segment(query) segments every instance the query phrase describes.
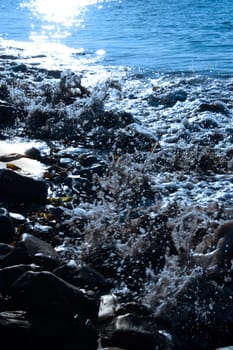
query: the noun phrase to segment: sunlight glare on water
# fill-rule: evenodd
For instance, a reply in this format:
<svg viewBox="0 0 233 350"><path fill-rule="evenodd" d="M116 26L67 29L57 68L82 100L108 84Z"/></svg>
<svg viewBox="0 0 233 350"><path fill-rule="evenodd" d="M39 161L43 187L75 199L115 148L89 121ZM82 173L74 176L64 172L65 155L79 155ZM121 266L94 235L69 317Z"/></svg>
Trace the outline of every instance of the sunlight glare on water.
<svg viewBox="0 0 233 350"><path fill-rule="evenodd" d="M75 0L68 0L64 2L59 2L56 0L32 0L30 1L24 1L21 6L29 8L35 16L45 21L62 24L63 26L70 27L79 23L79 15L89 6L103 1L101 0L83 0L79 1Z"/></svg>
<svg viewBox="0 0 233 350"><path fill-rule="evenodd" d="M31 25L32 29L30 39L35 40L39 39L43 41L54 39L58 39L65 38L71 35L71 27L77 27L83 25L84 19L84 15L90 5L96 5L101 6L100 4L106 0L67 0L64 2L59 2L55 0L31 0L29 1L23 1L20 6L23 8L29 9L33 16ZM36 19L37 23L33 20ZM38 23L39 25L39 32L38 29Z"/></svg>

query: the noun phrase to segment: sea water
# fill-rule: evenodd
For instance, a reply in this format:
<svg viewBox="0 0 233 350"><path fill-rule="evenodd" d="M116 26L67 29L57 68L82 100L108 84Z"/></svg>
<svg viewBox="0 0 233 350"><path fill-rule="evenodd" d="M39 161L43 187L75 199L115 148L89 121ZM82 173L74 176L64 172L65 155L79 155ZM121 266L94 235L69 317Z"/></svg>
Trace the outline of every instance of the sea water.
<svg viewBox="0 0 233 350"><path fill-rule="evenodd" d="M116 112L129 112L140 122L130 130L136 134L138 127L141 134L151 133L157 141L156 151L122 155L110 168L107 177L98 180L103 191L112 193L112 199L102 197L100 203L83 203L67 212L72 231L75 232L75 220L81 217L87 219L88 223L81 247L69 247L74 255L87 251L87 255L102 241L112 241L115 250L124 258L142 257L150 242L150 233L141 228L138 235L128 230L136 217L145 215L155 220L158 233L164 226L158 218L167 218L166 226L172 236L176 250L193 257L203 255L206 260L216 247L216 227L225 221L233 219L233 130L232 126L233 56L233 2L229 0L179 0L147 0L75 0L58 1L44 0L0 1L0 56L1 80L6 82L11 71L11 57L15 64L27 64L32 67L65 70L64 76L72 79L69 69L81 76L82 84L92 92L90 98L78 100L66 107L61 103L57 108L71 118L77 117L80 110L91 107L96 103L103 103L105 110ZM203 266L189 267L178 262L179 256L173 256L165 255L165 264L158 275L148 264L138 300L153 307L155 314L159 314L168 301L175 304L177 295L189 279L201 275ZM49 102L45 103L44 95L46 86L50 90L57 89L58 80L48 79L43 69L34 77L22 73L21 77L10 90L11 99L30 113L37 108L50 108ZM154 203L134 204L133 189L139 188L146 181L155 195ZM129 290L127 283L123 281L114 292L117 296L127 294ZM122 272L125 266L118 266ZM27 93L27 83L31 90Z"/></svg>
<svg viewBox="0 0 233 350"><path fill-rule="evenodd" d="M26 42L31 45L30 49L46 46L51 48L51 44L61 44L65 48L101 59L101 65L120 65L147 69L162 72L178 72L182 71L232 73L233 49L232 45L233 35L233 21L232 17L233 5L232 0L198 0L194 1L188 0L175 1L149 0L145 2L138 0L69 0L65 1L25 0L8 1L0 0L0 36L2 44L6 44L8 40L12 40L19 45Z"/></svg>

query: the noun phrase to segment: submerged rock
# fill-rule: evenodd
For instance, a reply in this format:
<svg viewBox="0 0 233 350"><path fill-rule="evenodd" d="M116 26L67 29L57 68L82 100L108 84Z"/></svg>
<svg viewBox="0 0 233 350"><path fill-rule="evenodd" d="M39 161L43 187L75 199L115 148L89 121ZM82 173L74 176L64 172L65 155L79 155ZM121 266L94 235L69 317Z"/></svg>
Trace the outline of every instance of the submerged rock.
<svg viewBox="0 0 233 350"><path fill-rule="evenodd" d="M175 105L178 101L184 102L186 100L187 96L187 92L181 89L176 89L178 90L171 91L167 93L156 95L154 94L150 96L149 100L149 104L153 106L157 106L162 105L166 107L171 107Z"/></svg>
<svg viewBox="0 0 233 350"><path fill-rule="evenodd" d="M220 101L217 101L213 102L204 102L200 104L199 108L199 112L210 111L210 112L221 113L227 115L231 115L231 112L227 105L224 102Z"/></svg>

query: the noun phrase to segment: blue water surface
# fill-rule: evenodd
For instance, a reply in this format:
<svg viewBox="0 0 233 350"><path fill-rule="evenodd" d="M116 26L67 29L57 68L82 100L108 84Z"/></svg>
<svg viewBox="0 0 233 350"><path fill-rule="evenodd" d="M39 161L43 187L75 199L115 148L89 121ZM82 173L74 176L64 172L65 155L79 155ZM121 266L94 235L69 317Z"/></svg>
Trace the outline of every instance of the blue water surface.
<svg viewBox="0 0 233 350"><path fill-rule="evenodd" d="M37 1L18 1L0 0L0 37L5 40L28 41L44 41L59 42L75 49L83 48L88 53L103 52L102 63L106 65L140 67L155 71L168 72L192 71L196 72L213 71L220 73L233 73L233 0L227 0L149 0L145 1L139 0L121 0L97 1L79 0L81 11L77 11L77 18L73 17L73 24L69 25L49 19L43 14L38 13L29 6ZM48 7L56 12L56 2L47 0ZM71 0L65 0L68 7Z"/></svg>

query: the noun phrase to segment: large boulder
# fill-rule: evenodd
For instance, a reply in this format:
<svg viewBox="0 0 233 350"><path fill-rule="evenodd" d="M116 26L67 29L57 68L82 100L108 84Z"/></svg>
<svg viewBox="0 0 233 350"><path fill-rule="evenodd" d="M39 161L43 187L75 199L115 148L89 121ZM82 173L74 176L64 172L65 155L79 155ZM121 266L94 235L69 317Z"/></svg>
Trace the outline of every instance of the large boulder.
<svg viewBox="0 0 233 350"><path fill-rule="evenodd" d="M47 271L35 272L31 271L27 271L14 282L11 287L10 294L17 304L32 315L39 315L43 313L50 315L54 313L61 316L73 317L77 316L85 320L89 319L96 322L98 311L98 307L96 302L84 294L80 289Z"/></svg>
<svg viewBox="0 0 233 350"><path fill-rule="evenodd" d="M36 180L26 176L24 176L13 171L8 169L0 169L0 197L9 197L18 202L23 203L27 202L41 203L45 202L47 198L47 186L45 182L41 180Z"/></svg>
<svg viewBox="0 0 233 350"><path fill-rule="evenodd" d="M54 268L59 265L60 261L58 253L54 249L51 245L44 241L28 233L24 233L21 237L16 246L15 249L5 256L2 260L2 266L10 266L20 264L28 264L33 263L38 264L42 267L49 270Z"/></svg>

